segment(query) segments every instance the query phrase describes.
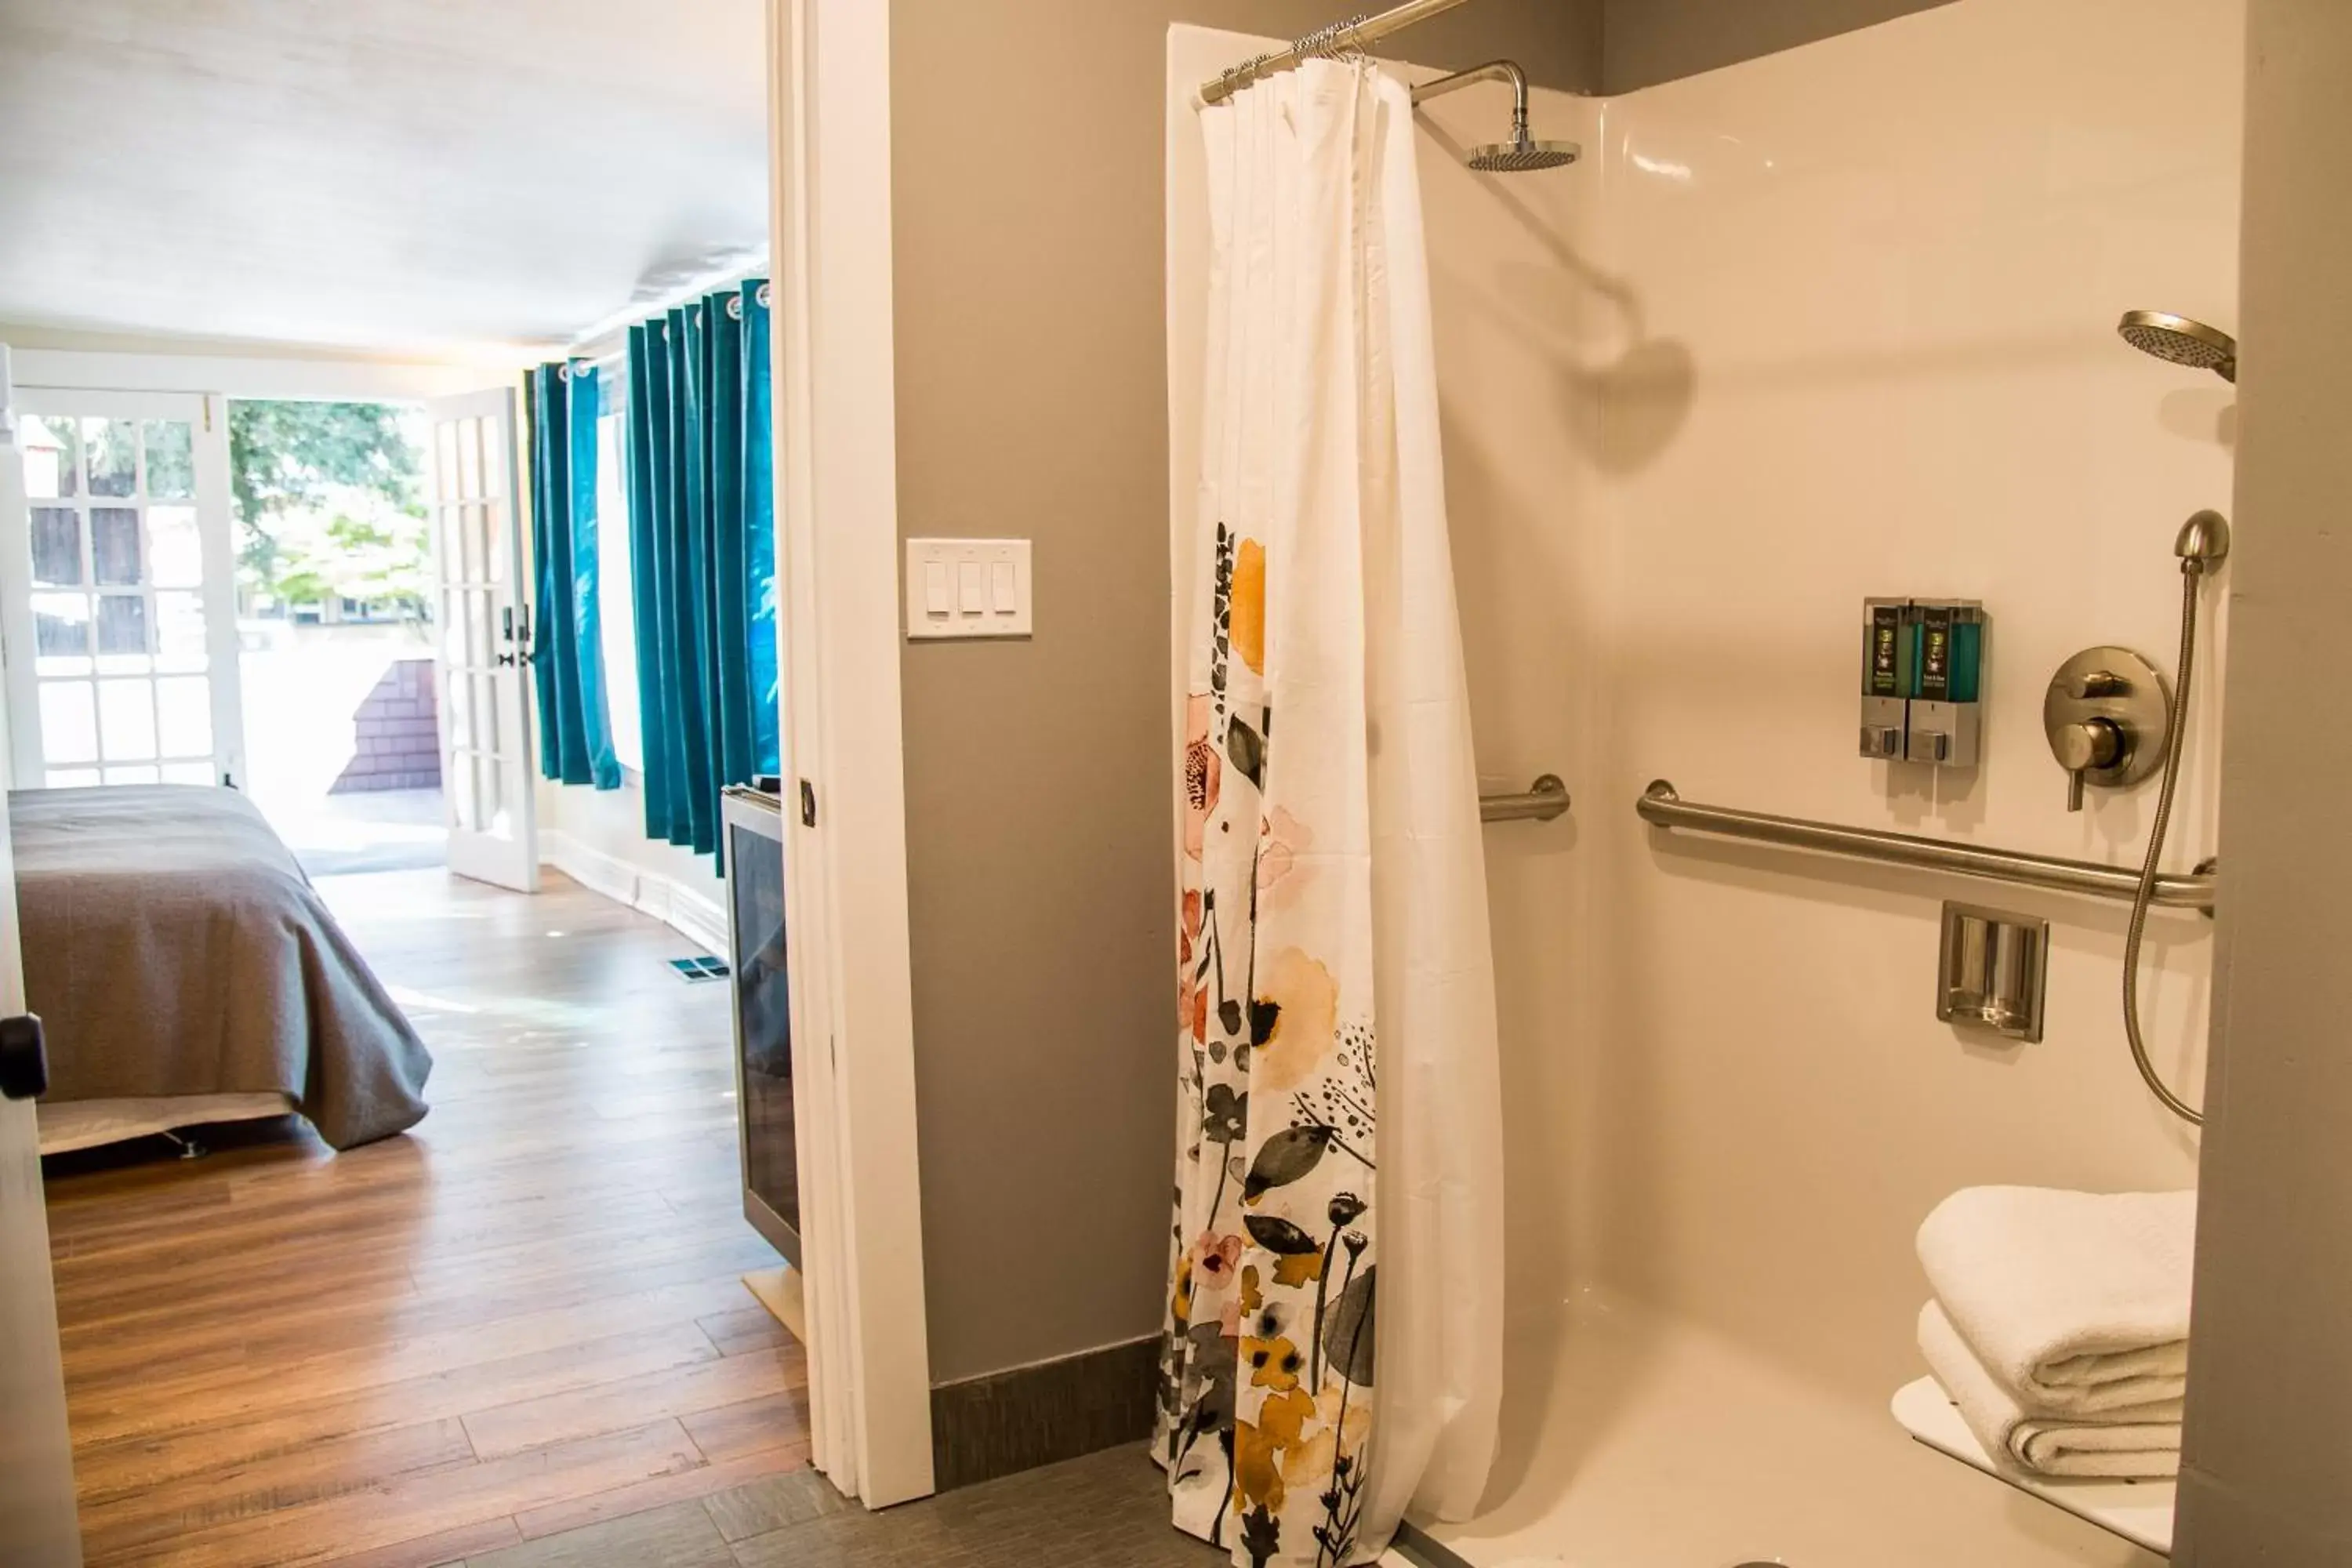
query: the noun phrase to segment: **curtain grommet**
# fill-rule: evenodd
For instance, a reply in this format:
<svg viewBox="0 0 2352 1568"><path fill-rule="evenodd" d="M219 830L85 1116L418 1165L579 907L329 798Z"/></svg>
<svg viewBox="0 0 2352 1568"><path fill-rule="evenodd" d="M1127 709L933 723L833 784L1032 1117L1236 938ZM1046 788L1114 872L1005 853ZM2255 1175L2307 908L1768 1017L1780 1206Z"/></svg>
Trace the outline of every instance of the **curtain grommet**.
<svg viewBox="0 0 2352 1568"><path fill-rule="evenodd" d="M762 280L756 288L756 302L763 309L770 308L772 303L771 283Z"/></svg>
<svg viewBox="0 0 2352 1568"><path fill-rule="evenodd" d="M554 366L560 382L568 382L572 376L572 367L569 362L561 362Z"/></svg>
<svg viewBox="0 0 2352 1568"><path fill-rule="evenodd" d="M740 321L742 316L742 303L740 294L730 294L726 299L726 312L730 319Z"/></svg>

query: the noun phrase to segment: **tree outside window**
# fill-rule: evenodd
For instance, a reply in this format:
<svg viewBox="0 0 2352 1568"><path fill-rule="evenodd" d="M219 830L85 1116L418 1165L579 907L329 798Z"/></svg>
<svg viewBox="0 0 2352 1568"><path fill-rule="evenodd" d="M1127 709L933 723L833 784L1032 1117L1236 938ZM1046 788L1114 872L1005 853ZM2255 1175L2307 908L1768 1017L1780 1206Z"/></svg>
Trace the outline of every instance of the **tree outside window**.
<svg viewBox="0 0 2352 1568"><path fill-rule="evenodd" d="M371 619L424 620L429 616L429 536L420 458L422 422L420 412L388 405L295 401L234 401L229 409L232 487L239 524L240 616L341 619L347 605Z"/></svg>

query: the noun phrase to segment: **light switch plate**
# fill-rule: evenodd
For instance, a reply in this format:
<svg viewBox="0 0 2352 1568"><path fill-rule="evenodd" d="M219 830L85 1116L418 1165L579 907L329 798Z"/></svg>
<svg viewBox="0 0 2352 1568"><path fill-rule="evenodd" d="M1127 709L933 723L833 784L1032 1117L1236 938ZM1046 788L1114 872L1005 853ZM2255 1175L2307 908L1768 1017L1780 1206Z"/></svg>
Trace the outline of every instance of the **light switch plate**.
<svg viewBox="0 0 2352 1568"><path fill-rule="evenodd" d="M1027 637L1032 632L1031 541L1023 540L955 539L910 539L906 542L906 580L904 596L907 637L910 639Z"/></svg>

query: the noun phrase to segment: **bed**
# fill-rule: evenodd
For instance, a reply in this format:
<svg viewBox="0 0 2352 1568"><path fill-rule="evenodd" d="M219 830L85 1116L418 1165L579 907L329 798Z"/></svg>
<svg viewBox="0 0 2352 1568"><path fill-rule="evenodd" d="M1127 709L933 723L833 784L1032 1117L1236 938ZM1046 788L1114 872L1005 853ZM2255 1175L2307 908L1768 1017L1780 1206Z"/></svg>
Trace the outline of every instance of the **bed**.
<svg viewBox="0 0 2352 1568"><path fill-rule="evenodd" d="M227 788L162 785L11 792L9 805L27 999L46 1026L51 1087L39 1107L44 1153L181 1127L299 1111L339 1151L399 1133L422 1120L431 1058L423 1042L348 939L286 847L247 798Z"/></svg>

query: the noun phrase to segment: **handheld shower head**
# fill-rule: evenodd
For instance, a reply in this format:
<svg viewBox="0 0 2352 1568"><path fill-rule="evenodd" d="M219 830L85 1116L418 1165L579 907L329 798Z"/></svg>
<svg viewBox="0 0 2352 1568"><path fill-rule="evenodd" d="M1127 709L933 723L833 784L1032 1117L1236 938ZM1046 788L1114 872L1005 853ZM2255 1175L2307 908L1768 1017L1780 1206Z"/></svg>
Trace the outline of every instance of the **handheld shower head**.
<svg viewBox="0 0 2352 1568"><path fill-rule="evenodd" d="M2176 536L2175 552L2184 573L2200 576L2212 571L2228 556L2231 541L2231 528L2222 514L2205 509L2192 515L2183 525Z"/></svg>
<svg viewBox="0 0 2352 1568"><path fill-rule="evenodd" d="M2237 342L2231 336L2200 321L2160 311L2136 310L2126 313L2118 323L2118 333L2133 347L2154 357L2190 368L2210 370L2234 384L2237 367Z"/></svg>
<svg viewBox="0 0 2352 1568"><path fill-rule="evenodd" d="M1490 173L1521 173L1554 168L1575 163L1580 156L1580 145L1567 141L1541 141L1532 138L1529 127L1528 89L1524 72L1515 62L1499 60L1434 79L1413 89L1411 100L1416 107L1427 100L1486 79L1507 81L1516 91L1511 139L1507 141L1474 146L1465 153L1465 164L1474 171Z"/></svg>

